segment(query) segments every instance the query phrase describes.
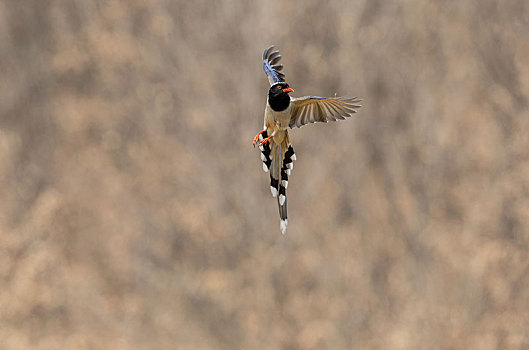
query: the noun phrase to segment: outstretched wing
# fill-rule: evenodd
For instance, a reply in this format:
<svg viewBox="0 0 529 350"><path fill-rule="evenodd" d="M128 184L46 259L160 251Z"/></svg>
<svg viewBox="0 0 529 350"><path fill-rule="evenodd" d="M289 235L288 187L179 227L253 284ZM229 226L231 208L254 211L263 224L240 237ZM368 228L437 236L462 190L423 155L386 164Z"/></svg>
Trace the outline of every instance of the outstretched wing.
<svg viewBox="0 0 529 350"><path fill-rule="evenodd" d="M330 97L304 96L306 97L294 98L291 99L292 113L289 124L290 128L296 127L300 127L309 123L334 121L337 120L342 120L353 115L360 106L358 104L361 100L355 97L351 98L343 97Z"/></svg>
<svg viewBox="0 0 529 350"><path fill-rule="evenodd" d="M275 46L271 46L267 49L263 51L263 69L267 75L269 80L271 86L272 84L279 82L284 82L285 75L279 71L283 70L283 65L277 63L282 59L279 51L275 50Z"/></svg>

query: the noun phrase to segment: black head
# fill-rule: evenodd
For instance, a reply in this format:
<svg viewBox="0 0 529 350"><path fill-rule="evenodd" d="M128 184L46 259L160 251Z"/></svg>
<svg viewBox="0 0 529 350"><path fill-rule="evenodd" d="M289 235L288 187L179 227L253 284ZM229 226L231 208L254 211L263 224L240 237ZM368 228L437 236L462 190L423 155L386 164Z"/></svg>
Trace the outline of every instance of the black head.
<svg viewBox="0 0 529 350"><path fill-rule="evenodd" d="M290 96L287 94L294 91L286 82L281 82L275 84L270 87L268 98L268 101L271 107L275 111L280 111L285 110L289 106L290 102Z"/></svg>

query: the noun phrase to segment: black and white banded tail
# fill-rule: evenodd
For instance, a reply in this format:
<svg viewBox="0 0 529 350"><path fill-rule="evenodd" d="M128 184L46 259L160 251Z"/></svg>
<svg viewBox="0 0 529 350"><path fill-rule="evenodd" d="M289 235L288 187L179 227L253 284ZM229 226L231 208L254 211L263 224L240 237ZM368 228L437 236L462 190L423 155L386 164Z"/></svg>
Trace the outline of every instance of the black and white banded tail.
<svg viewBox="0 0 529 350"><path fill-rule="evenodd" d="M270 173L270 187L272 195L277 198L280 218L280 225L281 233L285 235L288 222L287 217L287 205L286 190L288 186L288 178L293 168L293 161L297 159L288 138L287 132L283 141L279 146L272 140L260 147L261 153L261 158L263 162L263 170ZM259 137L261 141L268 136L266 130Z"/></svg>

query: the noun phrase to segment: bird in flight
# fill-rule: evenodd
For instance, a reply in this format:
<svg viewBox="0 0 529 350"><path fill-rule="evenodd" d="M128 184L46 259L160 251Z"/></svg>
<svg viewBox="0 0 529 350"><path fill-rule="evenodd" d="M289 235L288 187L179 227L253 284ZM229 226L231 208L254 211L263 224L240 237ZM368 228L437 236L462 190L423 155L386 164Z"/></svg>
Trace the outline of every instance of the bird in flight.
<svg viewBox="0 0 529 350"><path fill-rule="evenodd" d="M294 91L285 80L285 76L281 71L284 65L278 64L282 55L272 46L263 51L263 68L271 85L268 94L264 117L264 123L263 130L256 135L253 141L254 147L258 142L263 164L263 170L270 173L270 188L273 196L277 198L280 218L280 233L285 234L287 226L287 205L286 190L288 186L288 178L293 168L293 162L296 158L294 151L290 142L287 128L300 127L310 123L342 120L352 115L360 107L358 98L305 96L298 98L292 97L288 94Z"/></svg>

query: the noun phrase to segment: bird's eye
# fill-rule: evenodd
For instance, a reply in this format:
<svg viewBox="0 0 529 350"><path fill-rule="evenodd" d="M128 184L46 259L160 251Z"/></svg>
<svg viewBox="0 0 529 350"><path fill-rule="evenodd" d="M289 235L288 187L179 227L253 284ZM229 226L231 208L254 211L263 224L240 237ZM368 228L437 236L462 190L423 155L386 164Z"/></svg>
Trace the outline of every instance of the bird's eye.
<svg viewBox="0 0 529 350"><path fill-rule="evenodd" d="M278 85L277 88L280 89L281 89L281 86Z"/></svg>

